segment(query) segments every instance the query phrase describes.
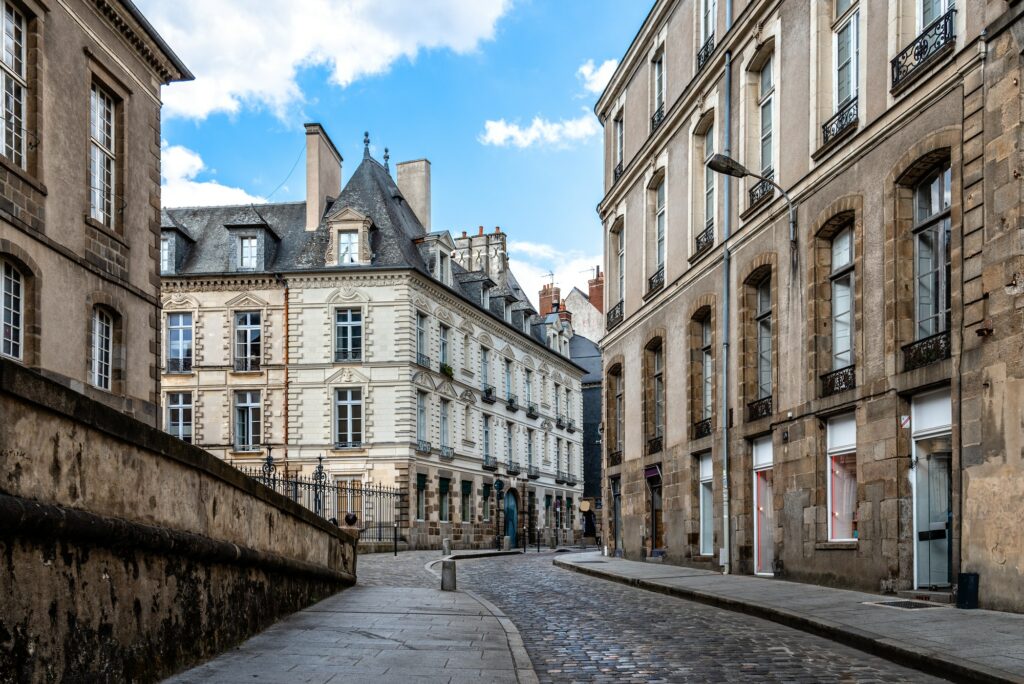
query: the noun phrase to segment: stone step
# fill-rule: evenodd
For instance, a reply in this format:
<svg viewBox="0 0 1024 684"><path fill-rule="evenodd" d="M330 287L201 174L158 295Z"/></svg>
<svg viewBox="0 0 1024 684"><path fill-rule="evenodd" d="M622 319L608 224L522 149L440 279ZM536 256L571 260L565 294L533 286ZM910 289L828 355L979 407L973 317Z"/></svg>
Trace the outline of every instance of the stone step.
<svg viewBox="0 0 1024 684"><path fill-rule="evenodd" d="M932 591L926 590L904 590L896 592L899 598L911 600L931 601L935 603L952 604L955 600L953 593L949 590Z"/></svg>

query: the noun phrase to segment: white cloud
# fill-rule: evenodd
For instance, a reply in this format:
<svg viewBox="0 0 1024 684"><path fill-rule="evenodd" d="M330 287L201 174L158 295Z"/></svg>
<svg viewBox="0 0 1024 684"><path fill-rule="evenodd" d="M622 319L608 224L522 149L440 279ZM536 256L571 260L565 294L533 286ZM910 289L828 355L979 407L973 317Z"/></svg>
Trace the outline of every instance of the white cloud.
<svg viewBox="0 0 1024 684"><path fill-rule="evenodd" d="M397 59L414 59L421 50L449 49L457 53L468 53L493 36L497 20L509 9L512 0L313 0L263 1L243 0L141 0L142 11L197 77L193 82L175 84L164 92L165 115L202 119L215 112L236 113L244 107L266 107L283 119L291 107L305 100L295 76L301 69L316 66L329 68L331 82L343 88L360 78L386 72Z"/></svg>
<svg viewBox="0 0 1024 684"><path fill-rule="evenodd" d="M478 139L483 145L507 146L511 145L522 149L535 145L556 145L563 146L568 143L584 140L600 133L601 129L597 118L584 108L584 112L580 117L554 122L536 116L529 126L525 128L516 123L509 123L504 118L497 120L489 120L485 122L485 129Z"/></svg>
<svg viewBox="0 0 1024 684"><path fill-rule="evenodd" d="M598 94L602 93L617 67L618 63L617 59L610 59L603 62L600 66L595 68L593 59L588 59L577 71L576 75L582 82L585 89L591 93Z"/></svg>
<svg viewBox="0 0 1024 684"><path fill-rule="evenodd" d="M551 272L554 278L554 282L560 289L563 297L567 296L574 286L588 293L588 280L593 277L593 267L602 263L601 254L589 255L577 250L562 250L548 244L510 241L508 245L510 267L522 287L534 306L538 306L538 295L543 285L552 282Z"/></svg>
<svg viewBox="0 0 1024 684"><path fill-rule="evenodd" d="M162 147L161 170L161 198L163 207L196 206L207 206L266 202L265 198L252 195L240 188L223 185L215 181L197 181L197 176L207 168L199 154L187 148L177 145L169 145L163 140Z"/></svg>

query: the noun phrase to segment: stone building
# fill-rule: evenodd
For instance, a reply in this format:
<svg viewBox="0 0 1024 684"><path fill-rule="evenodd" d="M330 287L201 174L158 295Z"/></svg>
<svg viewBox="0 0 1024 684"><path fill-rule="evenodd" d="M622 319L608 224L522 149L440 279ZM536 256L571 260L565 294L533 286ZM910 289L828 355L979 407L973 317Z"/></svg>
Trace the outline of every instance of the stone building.
<svg viewBox="0 0 1024 684"><path fill-rule="evenodd" d="M397 179L392 179L386 151L383 164L370 157L368 140L359 165L342 188L342 157L319 124L306 124L307 198L305 202L169 209L163 212L163 299L166 342L162 368L163 402L167 430L239 466L256 466L269 454L289 472L311 474L321 456L328 480L341 484L398 486L405 494L400 515L401 535L417 548L438 547L444 537L463 548L493 544L497 519L495 483L501 476L507 492L500 522L510 536L534 540L539 524L545 542L567 541L580 523L574 512L581 493L581 368L569 359L570 331L537 315L508 267L505 234L498 229L453 237L446 231L430 231L430 163L422 160L397 164ZM338 509L364 515L358 500L339 501Z"/></svg>
<svg viewBox="0 0 1024 684"><path fill-rule="evenodd" d="M2 108L5 134L0 145L0 354L152 426L158 423L159 278L156 272L159 208L161 86L193 77L130 1L51 3L7 0L1 19L5 45L0 74L5 94Z"/></svg>
<svg viewBox="0 0 1024 684"><path fill-rule="evenodd" d="M1021 139L1021 61L1024 3L988 0L966 4L947 1L657 0L595 107L605 127L605 196L598 208L605 232L607 333L602 342L605 380L605 517L612 548L628 557L663 556L666 562L948 600L960 572L980 572L982 606L1024 611L1024 557L1021 429L1024 394ZM735 159L756 175L740 179L715 173L705 164L716 152ZM764 177L784 187L797 208L792 228L785 199Z"/></svg>

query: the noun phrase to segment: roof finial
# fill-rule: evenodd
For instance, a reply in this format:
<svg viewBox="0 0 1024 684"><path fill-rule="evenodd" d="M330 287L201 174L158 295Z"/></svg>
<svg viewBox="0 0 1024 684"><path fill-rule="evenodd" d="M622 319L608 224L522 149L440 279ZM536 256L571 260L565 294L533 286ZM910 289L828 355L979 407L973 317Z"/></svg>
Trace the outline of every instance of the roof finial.
<svg viewBox="0 0 1024 684"><path fill-rule="evenodd" d="M369 149L370 140L368 130L364 134L364 158L369 158L370 154Z"/></svg>
<svg viewBox="0 0 1024 684"><path fill-rule="evenodd" d="M389 168L388 164L389 160L389 151L387 147L385 147L383 158L385 170L389 172Z"/></svg>

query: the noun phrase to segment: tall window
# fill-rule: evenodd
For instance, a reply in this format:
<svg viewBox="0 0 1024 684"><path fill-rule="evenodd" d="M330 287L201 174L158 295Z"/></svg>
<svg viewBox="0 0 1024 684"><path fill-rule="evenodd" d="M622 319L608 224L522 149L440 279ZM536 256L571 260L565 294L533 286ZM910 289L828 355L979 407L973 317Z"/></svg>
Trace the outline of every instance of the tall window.
<svg viewBox="0 0 1024 684"><path fill-rule="evenodd" d="M658 270L664 269L665 255L666 208L666 184L663 178L656 189L656 261Z"/></svg>
<svg viewBox="0 0 1024 684"><path fill-rule="evenodd" d="M513 387L512 384L512 362L507 359L504 362L504 378L506 393L506 399L511 401Z"/></svg>
<svg viewBox="0 0 1024 684"><path fill-rule="evenodd" d="M702 44L714 35L715 31L716 9L716 0L701 0L701 42Z"/></svg>
<svg viewBox="0 0 1024 684"><path fill-rule="evenodd" d="M856 422L854 413L850 413L832 418L828 421L827 428L828 488L828 533L830 541L851 541L858 539L856 508L857 494Z"/></svg>
<svg viewBox="0 0 1024 684"><path fill-rule="evenodd" d="M416 342L417 362L421 364L427 363L428 353L427 320L424 314L416 312Z"/></svg>
<svg viewBox="0 0 1024 684"><path fill-rule="evenodd" d="M714 510L713 505L713 490L712 457L711 453L706 453L699 456L699 520L700 524L699 533L699 554L707 556L712 555L713 551Z"/></svg>
<svg viewBox="0 0 1024 684"><path fill-rule="evenodd" d="M761 175L769 178L773 177L773 101L774 89L773 66L773 56L770 56L762 68L759 75L760 144Z"/></svg>
<svg viewBox="0 0 1024 684"><path fill-rule="evenodd" d="M526 368L525 373L525 390L526 400L528 404L532 402L533 394L532 371Z"/></svg>
<svg viewBox="0 0 1024 684"><path fill-rule="evenodd" d="M481 347L480 374L483 388L486 388L489 384L489 369L490 363L489 359L490 350L485 347Z"/></svg>
<svg viewBox="0 0 1024 684"><path fill-rule="evenodd" d="M354 361L360 361L362 358L363 342L362 338L363 326L361 309L351 308L353 309L337 309L335 317L335 362Z"/></svg>
<svg viewBox="0 0 1024 684"><path fill-rule="evenodd" d="M468 480L461 480L461 496L460 500L461 506L461 522L472 522L472 481Z"/></svg>
<svg viewBox="0 0 1024 684"><path fill-rule="evenodd" d="M24 280L19 270L6 260L0 260L0 307L2 307L2 336L0 336L0 355L21 360L23 351L24 323Z"/></svg>
<svg viewBox="0 0 1024 684"><path fill-rule="evenodd" d="M427 474L417 474L416 478L416 516L417 520L422 521L426 519L426 494Z"/></svg>
<svg viewBox="0 0 1024 684"><path fill-rule="evenodd" d="M621 114L614 119L614 149L615 147L614 157L616 164L622 164L624 160L624 122Z"/></svg>
<svg viewBox="0 0 1024 684"><path fill-rule="evenodd" d="M664 433L665 399L663 346L659 345L651 350L652 391L653 429L652 437L661 437Z"/></svg>
<svg viewBox="0 0 1024 684"><path fill-rule="evenodd" d="M22 14L9 2L5 2L2 23L3 58L0 64L0 85L3 91L4 139L3 154L20 168L26 168L25 157L25 94L27 89L25 31L26 22Z"/></svg>
<svg viewBox="0 0 1024 684"><path fill-rule="evenodd" d="M193 321L191 313L172 313L167 316L168 328L168 348L167 373L186 373L191 372L193 360Z"/></svg>
<svg viewBox="0 0 1024 684"><path fill-rule="evenodd" d="M506 422L505 441L506 453L507 459L511 462L513 451L513 424L510 420Z"/></svg>
<svg viewBox="0 0 1024 684"><path fill-rule="evenodd" d="M712 338L711 315L709 314L700 322L701 336L701 420L706 420L712 418L713 408L713 379Z"/></svg>
<svg viewBox="0 0 1024 684"><path fill-rule="evenodd" d="M450 414L451 404L449 400L443 399L440 404L440 443L442 448L450 447Z"/></svg>
<svg viewBox="0 0 1024 684"><path fill-rule="evenodd" d="M492 453L491 430L491 416L484 413L482 417L483 431L483 453L485 457L490 457Z"/></svg>
<svg viewBox="0 0 1024 684"><path fill-rule="evenodd" d="M361 446L363 439L363 416L362 393L361 388L338 388L335 393L335 403L336 423L335 444L340 448Z"/></svg>
<svg viewBox="0 0 1024 684"><path fill-rule="evenodd" d="M248 451L257 450L261 442L261 414L260 391L237 391L235 395L235 442L234 446L236 451Z"/></svg>
<svg viewBox="0 0 1024 684"><path fill-rule="evenodd" d="M562 464L562 460L561 456L562 450L562 442L561 438L556 437L555 440L556 471L561 472Z"/></svg>
<svg viewBox="0 0 1024 684"><path fill-rule="evenodd" d="M484 483L482 489L482 520L485 522L489 522L491 517L490 510L490 502L492 485L489 483Z"/></svg>
<svg viewBox="0 0 1024 684"><path fill-rule="evenodd" d="M624 384L623 377L620 372L614 376L615 382L614 408L615 414L614 419L615 439L614 443L615 447L615 451L621 453L623 449L624 429Z"/></svg>
<svg viewBox="0 0 1024 684"><path fill-rule="evenodd" d="M160 269L161 273L168 273L173 271L172 256L172 239L167 237L161 238L160 255Z"/></svg>
<svg viewBox="0 0 1024 684"><path fill-rule="evenodd" d="M921 30L943 15L955 6L954 0L920 0L920 23L919 30Z"/></svg>
<svg viewBox="0 0 1024 684"><path fill-rule="evenodd" d="M261 351L261 333L260 312L240 312L235 315L235 360L234 367L236 371L255 371L260 369Z"/></svg>
<svg viewBox="0 0 1024 684"><path fill-rule="evenodd" d="M554 383L553 387L554 389L554 403L556 416L561 417L561 387L558 383Z"/></svg>
<svg viewBox="0 0 1024 684"><path fill-rule="evenodd" d="M756 574L772 574L774 570L775 549L774 540L774 530L775 526L774 513L773 464L773 450L772 437L769 435L752 440L753 477L754 549L754 569Z"/></svg>
<svg viewBox="0 0 1024 684"><path fill-rule="evenodd" d="M338 261L339 265L356 263L358 260L358 231L339 231L338 236Z"/></svg>
<svg viewBox="0 0 1024 684"><path fill-rule="evenodd" d="M710 126L704 134L704 155L705 159L704 174L704 215L705 229L713 229L715 214L715 172L710 169L707 165L708 160L713 156L715 150L714 141L714 127Z"/></svg>
<svg viewBox="0 0 1024 684"><path fill-rule="evenodd" d="M624 280L625 258L625 242L624 231L625 227L623 222L616 235L617 247L616 251L617 265L617 293L620 301L624 300Z"/></svg>
<svg viewBox="0 0 1024 684"><path fill-rule="evenodd" d="M451 272L450 263L451 259L449 255L440 249L437 252L437 256L436 275L439 281L446 285L450 284L451 280L450 276Z"/></svg>
<svg viewBox="0 0 1024 684"><path fill-rule="evenodd" d="M92 318L92 367L91 380L93 385L98 388L109 391L111 386L112 349L113 343L113 318L108 312L99 308L94 308Z"/></svg>
<svg viewBox="0 0 1024 684"><path fill-rule="evenodd" d="M440 344L440 362L446 365L450 363L449 345L450 329L443 324L439 326Z"/></svg>
<svg viewBox="0 0 1024 684"><path fill-rule="evenodd" d="M838 370L853 365L853 282L854 276L852 227L845 227L833 237L831 246L832 332L832 370Z"/></svg>
<svg viewBox="0 0 1024 684"><path fill-rule="evenodd" d="M756 311L757 379L757 398L762 399L772 395L772 323L771 298L771 276L766 276L756 287Z"/></svg>
<svg viewBox="0 0 1024 684"><path fill-rule="evenodd" d="M166 419L169 434L189 443L192 442L193 409L191 392L172 392L167 394L167 415Z"/></svg>
<svg viewBox="0 0 1024 684"><path fill-rule="evenodd" d="M534 431L531 429L527 429L526 442L527 465L532 467L533 463Z"/></svg>
<svg viewBox="0 0 1024 684"><path fill-rule="evenodd" d="M417 440L420 442L427 442L427 394L422 391L417 391L417 420L416 424Z"/></svg>
<svg viewBox="0 0 1024 684"><path fill-rule="evenodd" d="M948 165L930 174L916 188L914 194L915 220L915 303L917 340L950 329L950 230L951 169Z"/></svg>
<svg viewBox="0 0 1024 684"><path fill-rule="evenodd" d="M652 63L653 77L654 99L654 108L656 111L664 106L664 58L662 54L659 54Z"/></svg>
<svg viewBox="0 0 1024 684"><path fill-rule="evenodd" d="M447 478L439 478L439 518L441 522L450 522L450 488L451 480Z"/></svg>
<svg viewBox="0 0 1024 684"><path fill-rule="evenodd" d="M840 0L837 4L837 12L842 9L842 13L838 15L838 21L834 36L835 52L835 104L836 110L857 97L859 73L859 11L855 8L856 2L844 2Z"/></svg>
<svg viewBox="0 0 1024 684"><path fill-rule="evenodd" d="M90 134L90 214L93 219L105 226L114 227L116 149L115 114L115 102L111 95L98 85L93 83L91 91ZM8 41L5 35L5 48Z"/></svg>
<svg viewBox="0 0 1024 684"><path fill-rule="evenodd" d="M257 266L257 255L258 241L256 237L252 236L246 236L238 238L238 268L245 270L254 270Z"/></svg>

